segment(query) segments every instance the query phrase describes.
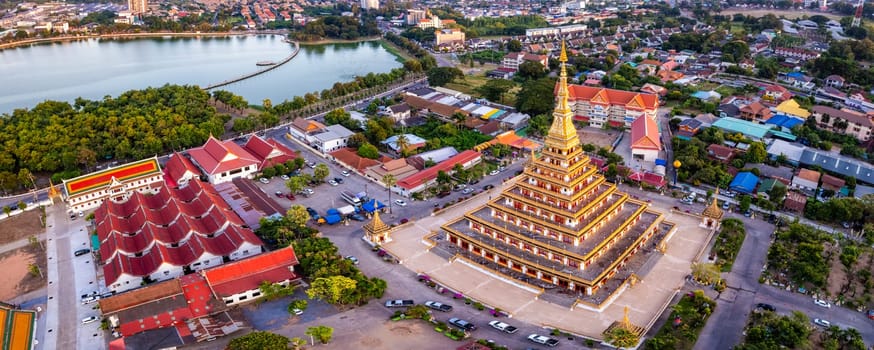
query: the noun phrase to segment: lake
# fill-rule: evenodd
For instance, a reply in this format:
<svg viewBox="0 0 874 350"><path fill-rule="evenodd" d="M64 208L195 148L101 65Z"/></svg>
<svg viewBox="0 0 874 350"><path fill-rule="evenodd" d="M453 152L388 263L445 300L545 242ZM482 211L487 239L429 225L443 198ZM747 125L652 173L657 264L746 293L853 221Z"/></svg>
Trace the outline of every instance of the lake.
<svg viewBox="0 0 874 350"><path fill-rule="evenodd" d="M0 114L10 112L16 108L29 108L44 100L72 101L77 97L100 99L107 95L116 96L124 91L168 84L184 84L204 86L237 77L260 69L255 63L262 61L279 61L291 53L293 45L284 42L282 36L272 35L187 38L152 38L123 40L91 39L79 41L43 44L0 51ZM302 46L300 53L290 62L267 73L220 88L241 95L252 104L260 104L267 97L275 104L298 95L331 87L335 82L352 80L357 75L386 72L402 66L396 57L387 51L377 42L362 42L358 43Z"/></svg>

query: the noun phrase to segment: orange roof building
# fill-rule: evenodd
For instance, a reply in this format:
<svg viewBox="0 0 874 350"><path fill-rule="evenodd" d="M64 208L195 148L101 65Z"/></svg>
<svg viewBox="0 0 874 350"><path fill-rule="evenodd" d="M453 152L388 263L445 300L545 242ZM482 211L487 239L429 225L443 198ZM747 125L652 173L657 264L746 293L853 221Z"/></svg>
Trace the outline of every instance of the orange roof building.
<svg viewBox="0 0 874 350"><path fill-rule="evenodd" d="M658 155L661 148L661 141L657 123L653 120L649 118L638 118L632 123L631 132L631 151L633 159L648 162L654 162Z"/></svg>
<svg viewBox="0 0 874 350"><path fill-rule="evenodd" d="M357 154L356 150L349 148L342 148L329 154L333 159L337 161L353 168L360 173L364 173L365 169L381 164L381 162L377 160L362 157Z"/></svg>
<svg viewBox="0 0 874 350"><path fill-rule="evenodd" d="M246 259L230 263L211 269L202 272L215 294L224 301L225 305L235 305L240 303L257 299L260 295L259 287L262 282L267 281L287 286L293 281L302 278L294 273L294 266L298 264L298 260L292 247L288 247Z"/></svg>
<svg viewBox="0 0 874 350"><path fill-rule="evenodd" d="M207 176L210 183L217 184L230 181L235 178L239 177L252 178L254 174L258 171L261 161L243 148L231 140L221 141L211 136L202 147L190 149L188 152L192 160Z"/></svg>
<svg viewBox="0 0 874 350"><path fill-rule="evenodd" d="M82 211L96 208L108 198L119 200L127 199L133 192L155 193L163 184L163 176L161 168L156 157L130 163L63 181L64 194L69 208L74 212Z"/></svg>
<svg viewBox="0 0 874 350"><path fill-rule="evenodd" d="M569 105L574 114L574 119L588 122L592 127L602 127L606 125L617 127L630 127L632 122L640 116L645 116L655 120L659 103L658 95L578 85L569 85L569 94L568 99Z"/></svg>

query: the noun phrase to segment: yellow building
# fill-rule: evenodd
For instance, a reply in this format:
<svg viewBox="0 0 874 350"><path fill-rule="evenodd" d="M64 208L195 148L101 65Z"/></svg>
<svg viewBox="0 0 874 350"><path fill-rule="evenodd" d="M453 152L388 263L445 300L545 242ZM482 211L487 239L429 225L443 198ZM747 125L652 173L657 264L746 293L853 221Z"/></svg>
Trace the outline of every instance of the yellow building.
<svg viewBox="0 0 874 350"><path fill-rule="evenodd" d="M776 107L776 112L780 113L801 118L806 120L811 114L807 109L801 108L799 104L793 99L789 99L781 103Z"/></svg>
<svg viewBox="0 0 874 350"><path fill-rule="evenodd" d="M465 33L459 29L443 29L435 32L435 46L439 46L443 44L453 44L457 43L463 45L465 41Z"/></svg>
<svg viewBox="0 0 874 350"><path fill-rule="evenodd" d="M574 295L603 296L617 290L618 284L609 281L625 281L633 272L625 268L632 256L639 252L659 234L663 234L670 228L662 224L663 214L650 209L647 204L619 191L614 184L607 182L583 152L577 132L572 122L573 112L569 106L566 66L567 56L563 46L560 58L561 68L554 119L547 136L541 155L532 157L519 180L487 203L442 226L448 243L456 247L458 254L493 270L497 270L529 283L562 289ZM594 297L601 303L604 298Z"/></svg>

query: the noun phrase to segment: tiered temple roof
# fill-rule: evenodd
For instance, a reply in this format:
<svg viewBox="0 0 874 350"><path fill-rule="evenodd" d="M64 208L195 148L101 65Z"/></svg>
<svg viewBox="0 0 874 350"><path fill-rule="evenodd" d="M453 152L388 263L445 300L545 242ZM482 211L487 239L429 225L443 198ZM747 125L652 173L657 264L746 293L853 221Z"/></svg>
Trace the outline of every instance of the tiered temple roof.
<svg viewBox="0 0 874 350"><path fill-rule="evenodd" d="M443 226L450 244L461 248L462 253L485 265L497 264L502 269L511 269L532 279L591 296L612 277L660 230L661 214L648 208L647 203L633 199L604 178L583 152L577 132L572 122L573 113L568 104L569 95L565 65L567 58L563 47L560 59L562 63L553 122L546 137L542 154L532 157L524 170L522 178L486 204Z"/></svg>

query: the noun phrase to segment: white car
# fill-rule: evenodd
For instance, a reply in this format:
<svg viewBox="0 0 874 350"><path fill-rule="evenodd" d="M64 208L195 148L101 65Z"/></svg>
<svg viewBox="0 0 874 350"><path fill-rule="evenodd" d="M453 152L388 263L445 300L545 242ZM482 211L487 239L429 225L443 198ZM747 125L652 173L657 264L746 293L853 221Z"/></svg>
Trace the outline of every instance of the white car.
<svg viewBox="0 0 874 350"><path fill-rule="evenodd" d="M473 192L473 189L469 188L465 188L462 192L464 194L469 194Z"/></svg>
<svg viewBox="0 0 874 350"><path fill-rule="evenodd" d="M288 175L286 175L284 174L280 176L282 180L287 180L289 179Z"/></svg>
<svg viewBox="0 0 874 350"><path fill-rule="evenodd" d="M832 325L831 324L829 321L822 319L815 318L813 322L817 325L827 328L828 328Z"/></svg>
<svg viewBox="0 0 874 350"><path fill-rule="evenodd" d="M340 184L334 180L329 180L328 183L332 186L337 186Z"/></svg>
<svg viewBox="0 0 874 350"><path fill-rule="evenodd" d="M303 313L303 311L299 309L295 308L293 309L292 310L293 314L296 315L302 315Z"/></svg>
<svg viewBox="0 0 874 350"><path fill-rule="evenodd" d="M545 336L536 334L532 334L527 337L528 341L529 340L536 343L549 346L549 347L553 347L557 345L558 344L558 340Z"/></svg>
<svg viewBox="0 0 874 350"><path fill-rule="evenodd" d="M408 204L404 201L399 199L394 201L396 205L403 207L404 207Z"/></svg>
<svg viewBox="0 0 874 350"><path fill-rule="evenodd" d="M345 177L347 177L351 175L352 174L348 171L344 170L341 174Z"/></svg>
<svg viewBox="0 0 874 350"><path fill-rule="evenodd" d="M492 176L499 174L499 171L497 170L493 170L488 174Z"/></svg>
<svg viewBox="0 0 874 350"><path fill-rule="evenodd" d="M260 182L264 184L268 184L271 182L266 178L263 177L259 179Z"/></svg>
<svg viewBox="0 0 874 350"><path fill-rule="evenodd" d="M310 195L314 194L314 191L311 189L309 188L305 188L301 191L305 194Z"/></svg>
<svg viewBox="0 0 874 350"><path fill-rule="evenodd" d="M96 316L90 316L82 319L82 324L87 324L98 321L100 319Z"/></svg>
<svg viewBox="0 0 874 350"><path fill-rule="evenodd" d="M351 262L355 265L357 265L359 264L359 260L357 257L353 256L349 255L351 256L347 256L344 258L348 260Z"/></svg>
<svg viewBox="0 0 874 350"><path fill-rule="evenodd" d="M814 299L814 303L819 306L827 308L830 308L831 306L832 305L828 302L820 299Z"/></svg>

